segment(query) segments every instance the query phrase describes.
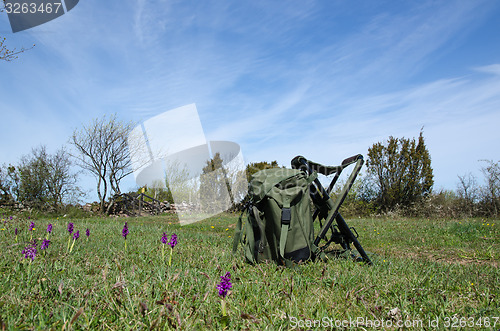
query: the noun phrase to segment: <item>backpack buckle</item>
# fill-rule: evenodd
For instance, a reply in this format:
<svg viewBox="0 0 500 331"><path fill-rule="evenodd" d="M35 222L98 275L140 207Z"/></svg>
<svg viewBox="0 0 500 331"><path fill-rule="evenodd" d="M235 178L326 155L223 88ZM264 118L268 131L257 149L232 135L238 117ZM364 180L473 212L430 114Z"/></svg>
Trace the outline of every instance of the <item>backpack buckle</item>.
<svg viewBox="0 0 500 331"><path fill-rule="evenodd" d="M291 208L282 208L282 210L281 223L285 225L289 225L291 220Z"/></svg>

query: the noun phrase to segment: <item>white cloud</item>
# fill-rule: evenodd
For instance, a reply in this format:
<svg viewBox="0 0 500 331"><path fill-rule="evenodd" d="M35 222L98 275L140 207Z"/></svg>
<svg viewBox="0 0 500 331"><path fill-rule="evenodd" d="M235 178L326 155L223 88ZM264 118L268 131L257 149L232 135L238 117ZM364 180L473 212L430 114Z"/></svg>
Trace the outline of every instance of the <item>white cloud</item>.
<svg viewBox="0 0 500 331"><path fill-rule="evenodd" d="M494 75L499 76L500 74L500 64L493 64L491 65L483 66L475 68L476 71Z"/></svg>
<svg viewBox="0 0 500 331"><path fill-rule="evenodd" d="M498 159L497 144L500 139L500 131L495 129L500 121L500 76L486 77L479 75L471 75L467 77L440 80L409 89L405 89L391 93L345 101L339 106L340 110L334 113L324 113L297 121L301 116L300 107L303 103L304 91L294 100L292 95L283 98L294 102L284 107L271 107L268 111L238 119L220 126L216 131L208 133L209 136L226 137L241 143L243 147L253 151L245 154L250 158L277 159L286 165L295 154L306 154L327 163L339 162L344 158L357 153L366 154L367 149L375 142L384 141L390 136L401 137L417 137L422 126L430 149L436 171L436 184L452 189L457 175L465 172L478 170L477 159ZM496 68L495 64L489 68Z"/></svg>
<svg viewBox="0 0 500 331"><path fill-rule="evenodd" d="M196 103L208 139L234 140L242 145L244 155L253 161L278 159L287 166L291 157L303 153L321 162L335 163L352 154L364 153L371 144L390 136L417 136L422 125L436 165L447 170L438 175L451 178L464 169L445 163L452 159L463 165L466 158L486 157L494 151L493 142L498 136L492 124L498 118L500 64L468 61L456 74L425 76L428 66L442 56L450 55L484 19L492 5L481 2L429 3L396 6L372 5L354 10L351 6L331 2L297 1L277 2L259 1L223 3L217 2L154 1L108 2L83 1L68 14L44 26L19 36L17 42L36 38L38 46L2 72L2 112L17 113L4 117L17 123L9 132L36 131L36 125L28 124L25 118L42 123L58 141L66 140L73 127L106 113L117 112L124 119L142 120L183 105ZM19 143L31 148L41 139L34 135L19 137ZM13 156L18 151L4 144L1 152ZM460 151L463 146L471 148L468 155ZM470 75L463 72L469 68L474 68Z"/></svg>

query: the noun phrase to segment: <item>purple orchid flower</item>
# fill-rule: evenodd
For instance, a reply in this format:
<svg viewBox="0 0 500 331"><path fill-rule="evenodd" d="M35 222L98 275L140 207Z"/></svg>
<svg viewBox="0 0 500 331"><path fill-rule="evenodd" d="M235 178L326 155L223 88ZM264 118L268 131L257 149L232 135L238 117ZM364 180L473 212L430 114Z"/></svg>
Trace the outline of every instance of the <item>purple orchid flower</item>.
<svg viewBox="0 0 500 331"><path fill-rule="evenodd" d="M125 223L122 231L122 235L125 239L126 241L126 238L129 233L128 225L126 221Z"/></svg>
<svg viewBox="0 0 500 331"><path fill-rule="evenodd" d="M174 233L171 238L170 242L167 243L171 246L172 249L176 246L178 242L177 241L177 235Z"/></svg>
<svg viewBox="0 0 500 331"><path fill-rule="evenodd" d="M232 288L231 280L230 278L231 276L229 272L228 272L223 276L221 276L221 281L218 285L217 283L217 287L219 294L220 297L225 298L228 292L228 290Z"/></svg>
<svg viewBox="0 0 500 331"><path fill-rule="evenodd" d="M68 223L67 229L70 235L73 233L74 229L74 224L72 223Z"/></svg>

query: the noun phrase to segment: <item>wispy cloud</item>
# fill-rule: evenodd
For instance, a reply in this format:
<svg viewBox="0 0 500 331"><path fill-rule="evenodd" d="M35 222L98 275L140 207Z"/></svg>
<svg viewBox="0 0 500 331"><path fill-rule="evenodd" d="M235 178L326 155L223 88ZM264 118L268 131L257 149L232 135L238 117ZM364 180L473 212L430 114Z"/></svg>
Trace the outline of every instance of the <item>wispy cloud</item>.
<svg viewBox="0 0 500 331"><path fill-rule="evenodd" d="M469 172L479 172L478 160L497 158L497 143L500 139L500 132L495 128L500 121L500 76L490 76L472 75L468 77L436 81L410 89L406 89L391 93L348 101L342 104L343 111L339 115L323 116L297 123L292 127L287 126L281 127L278 122L269 123L258 128L272 129L276 136L263 150L258 149L254 141L262 132L245 132L246 139L242 135L243 147L250 146L255 155L248 155L257 159L272 155L282 163L286 165L295 154L306 154L321 162L340 162L344 157L359 153L366 154L367 150L373 143L386 140L389 136L402 137L416 137L422 127L432 156L436 175L437 186L453 187L457 175ZM249 119L236 124L239 127L252 127L253 121Z"/></svg>
<svg viewBox="0 0 500 331"><path fill-rule="evenodd" d="M489 23L499 6L492 2L456 2L443 4L436 2L386 4L378 2L355 7L341 2L289 1L284 2L252 1L245 2L141 0L117 2L83 1L67 15L16 37L13 41L26 45L32 39L39 45L20 61L2 69L0 107L6 118L18 124L7 132L35 131L37 122L48 128L50 139L22 136L19 141L29 149L41 140L49 143L66 141L73 128L105 113L117 113L124 119L143 120L179 106L196 103L208 139L234 140L242 145L244 154L249 160L276 159L286 165L295 154L307 154L321 162L335 162L352 153L364 153L373 142L385 139L389 136L416 136L423 125L435 163L447 170L446 160L457 160L462 146L473 146L470 158L486 157L498 130L489 133L480 127L490 128L497 117L500 66L497 59L486 55L478 61L460 59L458 67L443 75L438 72L441 58L457 58L453 54L486 19ZM16 151L8 146L2 146L2 154L15 155Z"/></svg>

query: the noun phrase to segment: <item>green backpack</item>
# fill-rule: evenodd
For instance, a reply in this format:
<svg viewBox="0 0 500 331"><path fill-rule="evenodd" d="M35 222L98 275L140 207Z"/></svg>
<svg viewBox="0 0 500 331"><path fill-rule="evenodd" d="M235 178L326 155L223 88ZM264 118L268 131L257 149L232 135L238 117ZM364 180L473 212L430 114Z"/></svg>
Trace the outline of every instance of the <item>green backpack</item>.
<svg viewBox="0 0 500 331"><path fill-rule="evenodd" d="M280 265L285 265L289 266L294 262L313 260L318 250L314 243L313 219L311 209L310 185L317 177L316 171L309 175L304 171L296 169L274 168L259 171L253 175L249 185L249 202L247 206L248 217L243 228L242 213L237 223L232 252L236 252L239 242L243 243L246 260L253 264L264 261L273 261Z"/></svg>

